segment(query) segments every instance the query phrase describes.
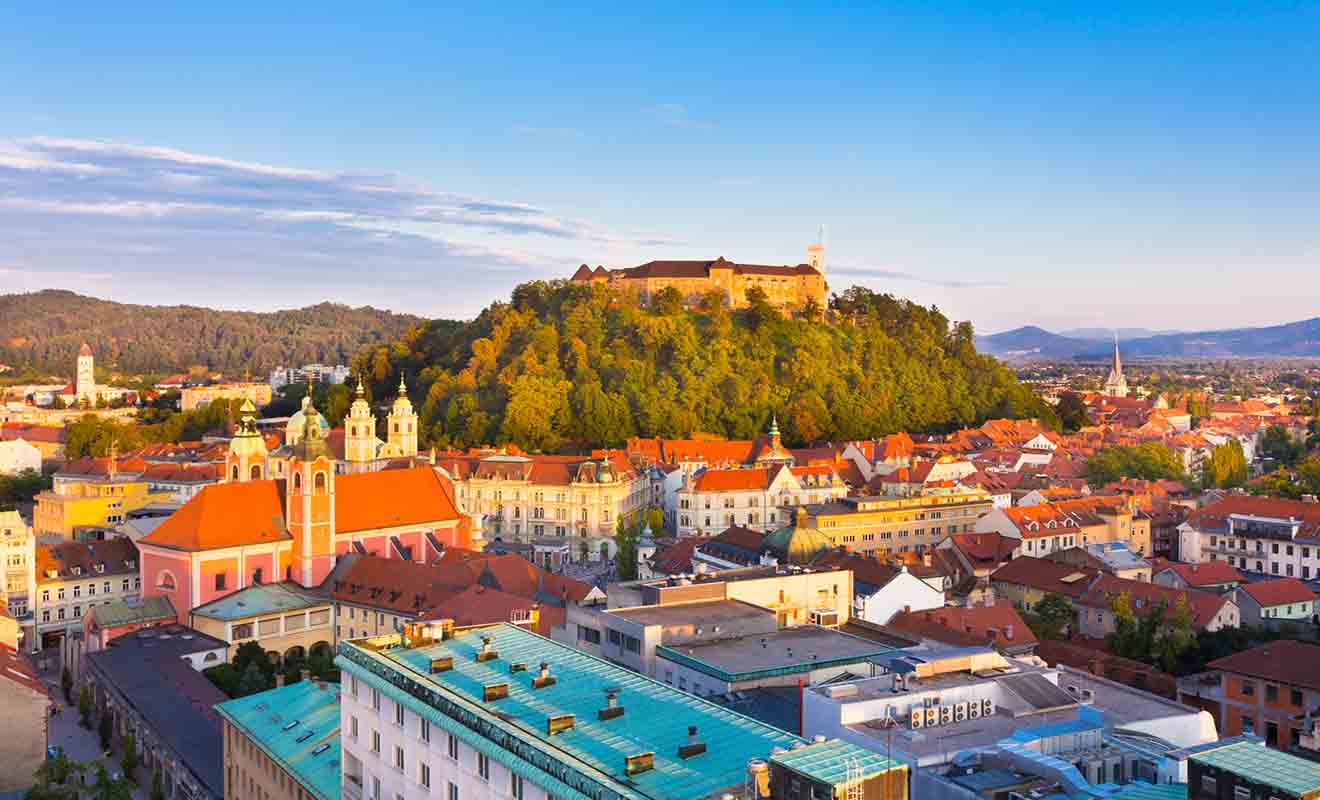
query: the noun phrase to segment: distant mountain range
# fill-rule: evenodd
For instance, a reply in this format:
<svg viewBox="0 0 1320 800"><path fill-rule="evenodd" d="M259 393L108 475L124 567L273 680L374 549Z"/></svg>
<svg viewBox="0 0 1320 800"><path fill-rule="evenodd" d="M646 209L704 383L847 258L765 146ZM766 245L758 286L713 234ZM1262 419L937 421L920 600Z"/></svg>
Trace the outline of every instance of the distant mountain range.
<svg viewBox="0 0 1320 800"><path fill-rule="evenodd" d="M1320 357L1320 317L1274 326L1213 331L1153 333L1136 328L1147 335L1131 336L1119 331L1122 355L1126 357ZM1111 331L1085 329L1059 334L1034 326L1024 327L976 338L977 350L1011 360L1042 360L1084 358L1107 358L1111 352ZM1084 336L1067 335L1076 333L1101 334Z"/></svg>
<svg viewBox="0 0 1320 800"><path fill-rule="evenodd" d="M1181 331L1171 329L1163 330L1158 330L1142 328L1120 328L1116 329L1094 328L1079 328L1057 332L1059 336L1075 339L1102 341L1110 341L1115 334L1122 340L1128 340L1181 333Z"/></svg>

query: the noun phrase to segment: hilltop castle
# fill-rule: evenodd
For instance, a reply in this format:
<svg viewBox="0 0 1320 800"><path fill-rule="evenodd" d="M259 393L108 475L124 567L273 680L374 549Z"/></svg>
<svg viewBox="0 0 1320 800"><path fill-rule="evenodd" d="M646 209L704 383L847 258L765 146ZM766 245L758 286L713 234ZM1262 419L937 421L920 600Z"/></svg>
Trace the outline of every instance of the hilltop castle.
<svg viewBox="0 0 1320 800"><path fill-rule="evenodd" d="M735 263L720 257L712 261L652 261L635 267L608 270L598 265L594 270L584 263L571 277L572 282L606 284L612 288L635 293L640 301L647 304L656 293L670 287L677 288L687 306L696 306L707 293L719 292L727 308L738 309L748 307L747 294L754 286L762 289L770 303L785 311L798 311L814 300L818 308L825 309L828 286L825 279L825 246L816 242L807 248L807 262L793 266L775 266Z"/></svg>

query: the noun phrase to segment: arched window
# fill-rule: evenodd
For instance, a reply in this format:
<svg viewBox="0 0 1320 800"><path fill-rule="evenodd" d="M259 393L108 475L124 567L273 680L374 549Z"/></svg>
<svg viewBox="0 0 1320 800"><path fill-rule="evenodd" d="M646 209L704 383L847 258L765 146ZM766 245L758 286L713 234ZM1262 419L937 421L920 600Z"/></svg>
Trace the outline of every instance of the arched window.
<svg viewBox="0 0 1320 800"><path fill-rule="evenodd" d="M238 481L239 477L239 466L236 464L234 464L231 469L231 481Z"/></svg>
<svg viewBox="0 0 1320 800"><path fill-rule="evenodd" d="M250 469L250 478L253 480L257 480L261 479L262 475L262 469L260 465L252 465Z"/></svg>
<svg viewBox="0 0 1320 800"><path fill-rule="evenodd" d="M326 473L322 471L318 471L314 477L313 493L319 495L325 493L327 484Z"/></svg>
<svg viewBox="0 0 1320 800"><path fill-rule="evenodd" d="M293 478L293 485L294 493L298 495L301 491L301 473L294 473Z"/></svg>

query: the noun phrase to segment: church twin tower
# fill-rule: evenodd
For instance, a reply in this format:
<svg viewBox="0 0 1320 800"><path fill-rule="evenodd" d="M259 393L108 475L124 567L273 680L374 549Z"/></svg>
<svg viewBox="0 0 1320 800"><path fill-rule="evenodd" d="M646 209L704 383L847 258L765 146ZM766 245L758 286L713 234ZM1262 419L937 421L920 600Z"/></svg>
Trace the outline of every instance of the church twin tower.
<svg viewBox="0 0 1320 800"><path fill-rule="evenodd" d="M256 428L256 408L249 397L240 407L240 418L226 458L226 481L239 482L274 477L291 477L293 460L307 461L309 447L322 451L332 461L336 460L329 443L329 424L314 406L309 395L303 399L302 408L291 417L286 427L284 447L268 452L264 438ZM366 398L362 380L358 381L355 400L344 420L343 454L336 471L358 473L378 470L390 459L416 457L418 450L418 418L408 397L405 383L401 376L398 394L386 419L386 440L378 439L376 432L376 419Z"/></svg>

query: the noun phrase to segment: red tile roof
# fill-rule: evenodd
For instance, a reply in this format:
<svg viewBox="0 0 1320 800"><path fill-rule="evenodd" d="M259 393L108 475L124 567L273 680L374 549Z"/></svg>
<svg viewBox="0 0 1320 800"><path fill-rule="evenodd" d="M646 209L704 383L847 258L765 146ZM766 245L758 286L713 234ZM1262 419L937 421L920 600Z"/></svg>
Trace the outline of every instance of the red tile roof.
<svg viewBox="0 0 1320 800"><path fill-rule="evenodd" d="M758 468L754 469L707 469L696 476L693 487L696 491L707 492L732 491L762 491L767 488L778 469Z"/></svg>
<svg viewBox="0 0 1320 800"><path fill-rule="evenodd" d="M889 621L888 626L920 635L928 635L915 623L933 623L944 628L973 638L979 643L991 642L1007 649L1024 649L1035 647L1038 639L1009 602L997 602L990 606L980 605L970 608L953 606L921 612L901 612Z"/></svg>
<svg viewBox="0 0 1320 800"><path fill-rule="evenodd" d="M101 541L67 541L54 544L38 544L35 550L35 577L38 582L74 577L76 568L78 577L94 577L101 575L131 574L137 572L138 551L132 541L126 538L113 538ZM56 573L56 578L48 577L51 572ZM98 564L103 569L97 573Z"/></svg>
<svg viewBox="0 0 1320 800"><path fill-rule="evenodd" d="M1233 654L1209 663L1208 668L1262 679L1282 684L1320 690L1320 646L1290 639L1282 639Z"/></svg>
<svg viewBox="0 0 1320 800"><path fill-rule="evenodd" d="M1241 584L1239 590L1250 596L1262 608L1315 601L1316 595L1302 582L1294 578L1282 578L1280 579Z"/></svg>
<svg viewBox="0 0 1320 800"><path fill-rule="evenodd" d="M1225 561L1216 560L1198 564L1178 563L1170 562L1156 572L1171 571L1178 575L1190 588L1197 588L1221 585L1231 583L1242 583L1243 577L1240 572Z"/></svg>
<svg viewBox="0 0 1320 800"><path fill-rule="evenodd" d="M1186 603L1191 614L1193 627L1199 630L1205 628L1219 612L1222 607L1231 600L1230 596L1193 590L1176 589L1142 581L1118 578L1110 575L1101 575L1078 601L1082 605L1097 608L1110 608L1114 599L1125 592L1132 601L1132 609L1136 617L1145 617L1162 601L1167 609L1173 609L1181 601Z"/></svg>
<svg viewBox="0 0 1320 800"><path fill-rule="evenodd" d="M0 680L6 680L49 698L50 694L46 685L23 653L0 642Z"/></svg>
<svg viewBox="0 0 1320 800"><path fill-rule="evenodd" d="M1020 547L1020 540L997 533L964 533L951 535L953 546L961 552L972 564L974 568L996 565L1012 560L1014 552Z"/></svg>

